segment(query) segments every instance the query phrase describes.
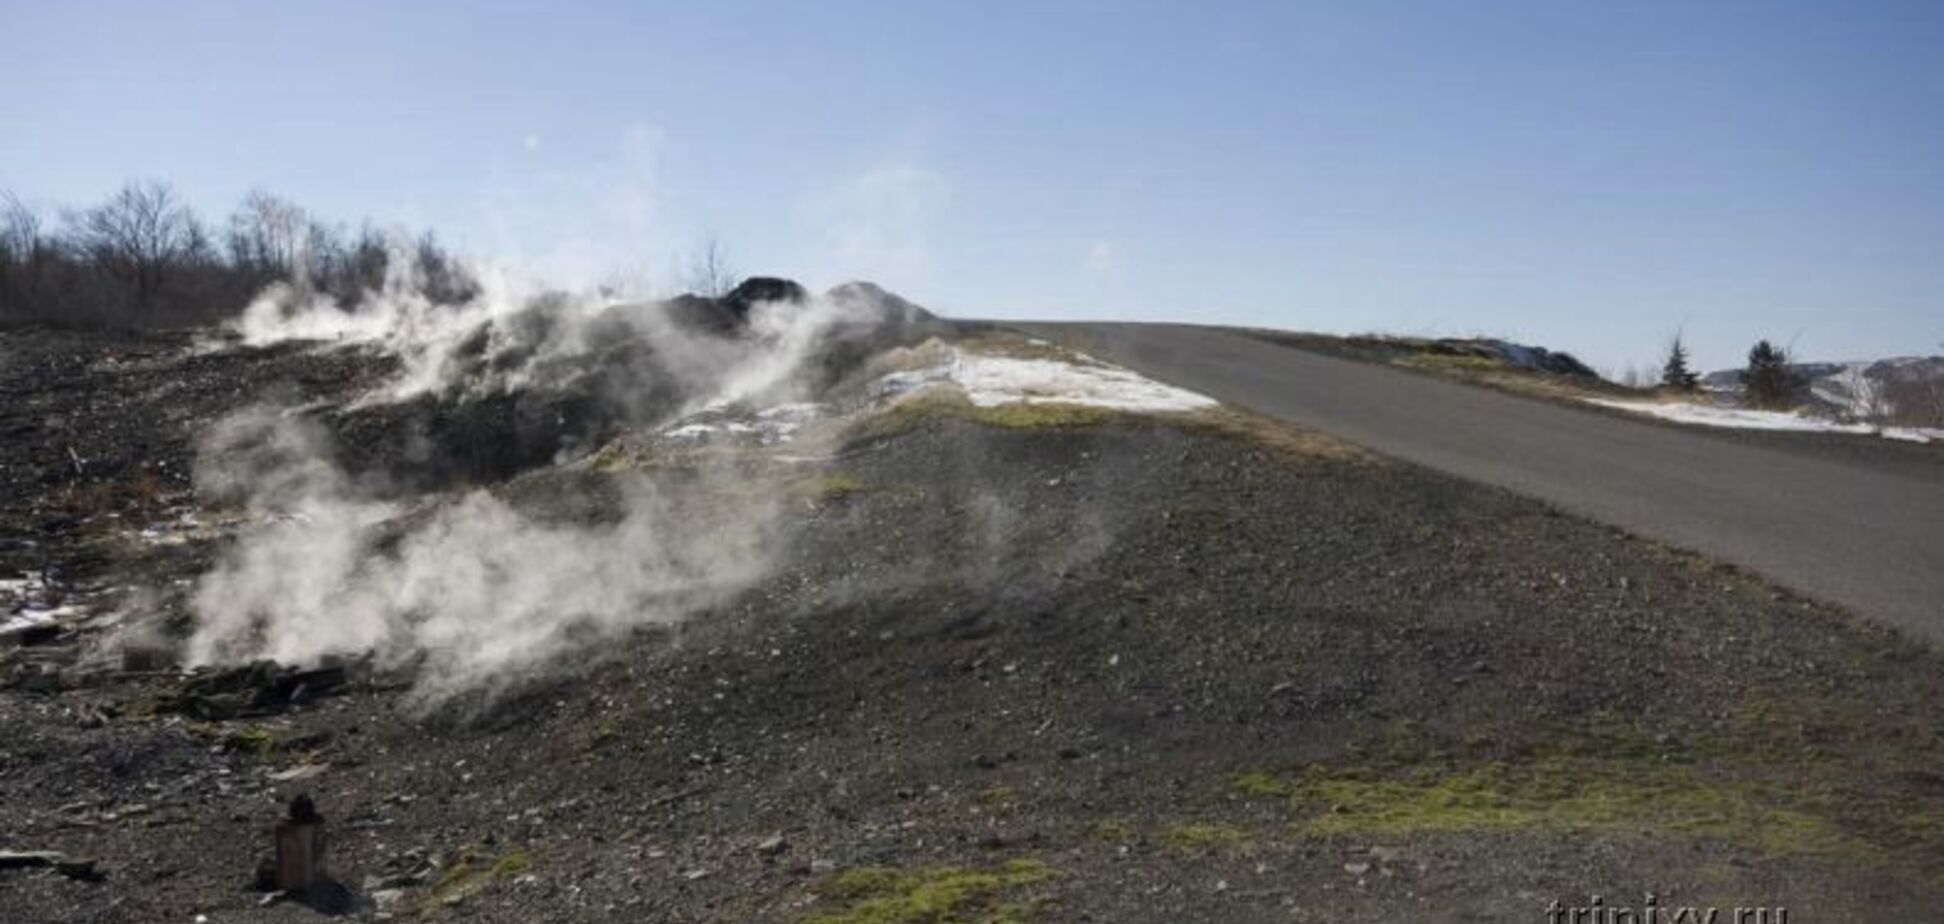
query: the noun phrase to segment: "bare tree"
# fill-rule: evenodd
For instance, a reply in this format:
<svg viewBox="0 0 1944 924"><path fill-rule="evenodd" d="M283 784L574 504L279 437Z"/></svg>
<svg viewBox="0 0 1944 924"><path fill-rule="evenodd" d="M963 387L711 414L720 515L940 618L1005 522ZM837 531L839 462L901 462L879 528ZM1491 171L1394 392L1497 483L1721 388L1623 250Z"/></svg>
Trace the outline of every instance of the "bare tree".
<svg viewBox="0 0 1944 924"><path fill-rule="evenodd" d="M1928 392L1928 411L1931 426L1944 427L1944 377L1934 377L1929 381ZM1944 349L1944 342L1939 342L1940 349Z"/></svg>
<svg viewBox="0 0 1944 924"><path fill-rule="evenodd" d="M42 234L40 215L10 192L0 195L0 318L33 316L39 310L50 266L49 246Z"/></svg>
<svg viewBox="0 0 1944 924"><path fill-rule="evenodd" d="M709 297L720 297L733 289L737 281L718 238L711 233L705 240L701 248L688 263L686 283L692 293Z"/></svg>
<svg viewBox="0 0 1944 924"><path fill-rule="evenodd" d="M41 222L38 214L11 192L0 193L0 258L18 260L42 245Z"/></svg>
<svg viewBox="0 0 1944 924"><path fill-rule="evenodd" d="M1893 422L1897 412L1894 382L1872 380L1868 374L1868 369L1855 373L1853 380L1855 391L1854 398L1858 416L1865 421L1880 426Z"/></svg>
<svg viewBox="0 0 1944 924"><path fill-rule="evenodd" d="M154 305L172 270L193 255L199 242L207 241L193 215L168 185L156 181L130 182L107 201L72 217L72 240L95 260L96 264L131 288L137 308L146 309Z"/></svg>
<svg viewBox="0 0 1944 924"><path fill-rule="evenodd" d="M1611 382L1630 388L1639 389L1653 385L1653 377L1637 364L1630 363L1623 366L1612 367L1603 371L1602 377Z"/></svg>
<svg viewBox="0 0 1944 924"><path fill-rule="evenodd" d="M216 237L169 187L159 182L131 182L100 204L81 210L63 210L59 233L44 231L40 214L16 197L0 191L0 327L37 323L76 327L152 328L213 323L236 315L273 281L288 281L351 306L381 287L390 273L400 273L436 304L462 303L478 295L480 285L463 261L450 253L432 235L382 234L368 223L356 233L319 221L289 201L259 190L248 195Z"/></svg>
<svg viewBox="0 0 1944 924"><path fill-rule="evenodd" d="M247 194L230 219L229 245L232 262L240 268L255 270L270 276L286 278L301 285L307 283L312 267L314 244L314 225L305 210L291 202L261 190L253 190Z"/></svg>
<svg viewBox="0 0 1944 924"><path fill-rule="evenodd" d="M479 295L480 288L476 279L460 260L456 258L440 244L434 232L428 230L422 233L416 241L411 257L414 277L420 290L433 302L439 304L456 304L465 302Z"/></svg>
<svg viewBox="0 0 1944 924"><path fill-rule="evenodd" d="M1919 392L1902 401L1897 397L1892 397L1892 411L1918 426L1944 428L1944 376L1932 374L1923 378L1921 389L1911 389ZM1944 343L1939 343L1940 348L1944 350Z"/></svg>

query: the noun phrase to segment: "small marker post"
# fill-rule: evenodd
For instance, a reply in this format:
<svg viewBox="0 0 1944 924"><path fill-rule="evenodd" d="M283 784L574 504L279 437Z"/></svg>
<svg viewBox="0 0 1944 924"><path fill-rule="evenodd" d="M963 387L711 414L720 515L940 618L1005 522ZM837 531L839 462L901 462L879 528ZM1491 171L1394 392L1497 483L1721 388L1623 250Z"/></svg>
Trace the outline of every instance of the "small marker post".
<svg viewBox="0 0 1944 924"><path fill-rule="evenodd" d="M278 822L274 834L276 854L275 867L275 888L288 894L301 894L327 881L324 869L324 819L318 813L309 795L298 795L290 802L288 818Z"/></svg>

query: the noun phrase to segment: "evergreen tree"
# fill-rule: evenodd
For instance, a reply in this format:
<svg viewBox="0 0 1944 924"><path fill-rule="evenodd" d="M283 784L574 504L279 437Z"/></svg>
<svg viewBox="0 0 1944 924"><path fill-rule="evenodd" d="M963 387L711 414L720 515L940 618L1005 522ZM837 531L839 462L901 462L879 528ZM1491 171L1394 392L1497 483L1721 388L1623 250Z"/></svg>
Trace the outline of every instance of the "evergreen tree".
<svg viewBox="0 0 1944 924"><path fill-rule="evenodd" d="M1698 386L1700 377L1688 367L1688 354L1681 337L1677 334L1672 343L1661 376L1661 384L1685 392L1693 392Z"/></svg>
<svg viewBox="0 0 1944 924"><path fill-rule="evenodd" d="M1806 384L1798 373L1789 367L1787 353L1762 339L1750 350L1747 368L1743 374L1746 403L1752 407L1778 409L1787 409L1793 405Z"/></svg>

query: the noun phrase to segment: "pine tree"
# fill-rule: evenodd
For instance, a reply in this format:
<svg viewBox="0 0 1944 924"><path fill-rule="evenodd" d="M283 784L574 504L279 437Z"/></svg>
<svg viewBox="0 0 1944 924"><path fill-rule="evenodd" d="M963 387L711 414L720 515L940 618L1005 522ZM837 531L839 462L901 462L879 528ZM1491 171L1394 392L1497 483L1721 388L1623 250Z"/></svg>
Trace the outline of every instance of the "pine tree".
<svg viewBox="0 0 1944 924"><path fill-rule="evenodd" d="M1688 353L1681 338L1678 334L1672 342L1661 376L1661 384L1685 392L1693 392L1698 386L1700 377L1688 367Z"/></svg>
<svg viewBox="0 0 1944 924"><path fill-rule="evenodd" d="M1805 384L1799 374L1789 367L1787 353L1762 339L1750 350L1747 368L1743 374L1744 391L1747 405L1760 408L1786 409L1793 405Z"/></svg>

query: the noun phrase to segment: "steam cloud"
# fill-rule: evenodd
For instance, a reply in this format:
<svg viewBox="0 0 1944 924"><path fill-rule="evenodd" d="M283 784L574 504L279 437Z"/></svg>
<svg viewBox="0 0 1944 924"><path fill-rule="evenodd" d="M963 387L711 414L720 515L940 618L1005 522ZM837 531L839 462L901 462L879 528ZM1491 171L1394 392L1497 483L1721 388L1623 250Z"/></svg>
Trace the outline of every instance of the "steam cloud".
<svg viewBox="0 0 1944 924"><path fill-rule="evenodd" d="M622 481L619 519L600 525L540 523L489 493L480 490L432 511L393 540L378 529L401 512L392 504L371 499L329 459L328 437L316 425L287 413L259 408L224 421L209 438L201 487L211 496L241 499L254 523L194 592L199 622L187 649L192 664L265 658L299 664L332 654L375 653L382 667L418 667L418 693L433 702L470 689L502 687L529 675L576 646L641 626L672 624L722 601L760 578L773 562L780 518L774 494L744 491L742 481L725 471L705 470L675 489L642 475Z"/></svg>
<svg viewBox="0 0 1944 924"><path fill-rule="evenodd" d="M598 523L530 516L487 490L417 505L387 498L334 462L330 435L317 422L294 411L260 407L234 415L210 430L199 452L198 489L204 499L241 505L249 523L193 592L196 626L185 651L190 665L259 659L306 664L328 655L373 653L381 666L417 670L419 697L433 703L462 692L503 688L535 674L566 652L638 627L673 624L723 602L769 573L787 543L778 486L726 462L673 475L622 474L612 516ZM805 388L800 372L833 325L864 320L862 306L840 299L753 305L736 336L717 336L676 323L666 312L591 295L536 295L483 273L481 296L465 306L433 306L407 277L394 278L352 310L286 286L259 297L239 325L247 343L319 338L391 351L404 361L401 376L362 402L379 403L426 393L461 395L516 388L598 386L645 424L660 423L702 406L792 400ZM589 377L617 354L633 374ZM678 401L648 401L645 394L672 385Z"/></svg>
<svg viewBox="0 0 1944 924"><path fill-rule="evenodd" d="M551 292L496 267L472 268L479 294L462 305L435 304L410 259L389 260L383 286L353 306L341 306L327 294L283 283L272 285L246 308L236 327L245 344L255 346L297 340L360 344L395 354L402 362L402 374L360 403L395 401L430 393L449 392L474 396L529 387L571 388L592 371L591 364L631 347L652 354L652 367L634 370L641 375L605 396L638 410L649 386L672 386L689 399L675 413L684 413L703 405L774 399L780 391L802 384L794 378L808 355L833 329L881 320L863 299L822 297L802 303L758 302L750 307L741 336L724 337L682 322L657 306L599 291Z"/></svg>

